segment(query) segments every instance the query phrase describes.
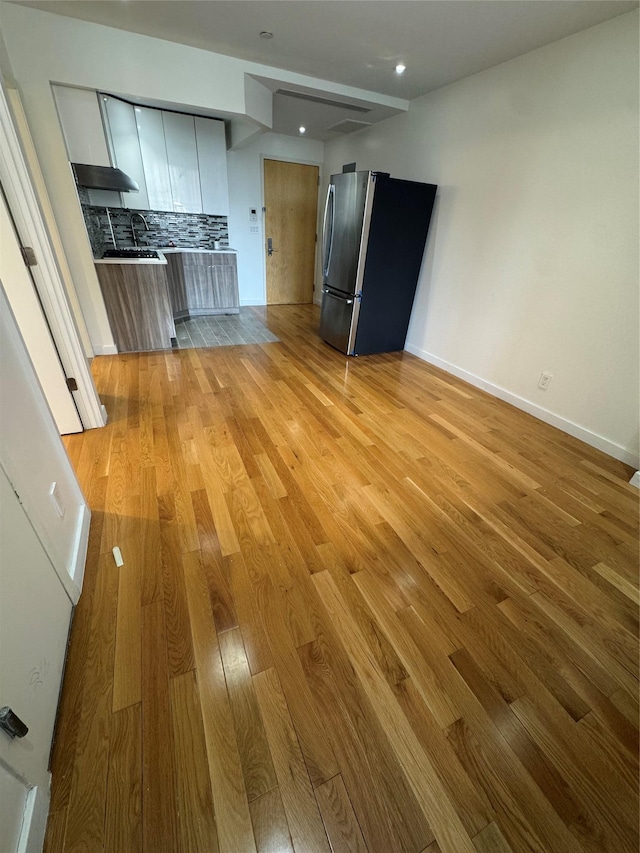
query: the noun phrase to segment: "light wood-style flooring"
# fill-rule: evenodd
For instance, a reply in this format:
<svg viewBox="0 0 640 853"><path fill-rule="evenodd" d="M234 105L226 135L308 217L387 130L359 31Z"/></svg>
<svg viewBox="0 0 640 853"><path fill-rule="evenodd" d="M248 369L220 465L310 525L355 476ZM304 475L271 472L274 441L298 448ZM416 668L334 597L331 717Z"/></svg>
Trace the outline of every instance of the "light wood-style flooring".
<svg viewBox="0 0 640 853"><path fill-rule="evenodd" d="M93 373L110 415L109 426L65 439L93 513L85 583L74 621L52 766L53 788L46 852L157 853L495 853L531 851L538 853L635 853L638 849L638 492L627 484L631 471L622 464L404 352L349 360L321 342L316 335L317 308L288 305L259 312L280 343L96 358ZM117 544L125 562L117 569L111 551Z"/></svg>

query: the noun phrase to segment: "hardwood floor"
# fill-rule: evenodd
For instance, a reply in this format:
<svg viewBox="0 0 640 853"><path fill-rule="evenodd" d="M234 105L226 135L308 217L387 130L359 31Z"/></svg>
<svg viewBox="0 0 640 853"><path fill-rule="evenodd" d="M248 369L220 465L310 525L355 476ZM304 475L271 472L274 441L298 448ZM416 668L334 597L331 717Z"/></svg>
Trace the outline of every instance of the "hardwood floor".
<svg viewBox="0 0 640 853"><path fill-rule="evenodd" d="M46 851L237 853L458 853L638 851L638 492L627 484L631 471L611 458L405 353L347 359L320 342L315 333L317 312L308 306L284 306L261 312L280 343L97 358L93 373L111 418L106 428L68 437L65 442L93 511L85 585L75 614L52 765L54 785ZM125 563L117 569L110 551L118 545Z"/></svg>

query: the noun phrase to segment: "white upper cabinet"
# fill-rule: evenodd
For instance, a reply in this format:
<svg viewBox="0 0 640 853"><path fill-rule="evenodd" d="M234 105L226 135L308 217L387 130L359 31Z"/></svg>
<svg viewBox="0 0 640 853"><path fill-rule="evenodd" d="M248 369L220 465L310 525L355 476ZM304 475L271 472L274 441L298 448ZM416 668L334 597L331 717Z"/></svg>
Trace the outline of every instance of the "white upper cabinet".
<svg viewBox="0 0 640 853"><path fill-rule="evenodd" d="M116 166L136 181L141 191L122 193L100 190L88 190L91 204L112 207L127 207L132 209L229 215L225 130L224 121L134 105L118 98L93 91L53 84L53 91L70 161L93 165Z"/></svg>
<svg viewBox="0 0 640 853"><path fill-rule="evenodd" d="M110 166L111 164L102 121L98 99L96 92L88 90L53 84L52 88L70 162L103 166Z"/></svg>
<svg viewBox="0 0 640 853"><path fill-rule="evenodd" d="M70 162L102 166L112 166L97 93L95 91L54 84L52 88ZM101 190L89 190L89 199L92 204L113 207L121 207L120 193Z"/></svg>
<svg viewBox="0 0 640 853"><path fill-rule="evenodd" d="M198 166L198 157L193 116L163 111L163 120L174 211L179 212L202 213L202 206Z"/></svg>
<svg viewBox="0 0 640 853"><path fill-rule="evenodd" d="M150 210L165 211L173 211L173 205L169 170L162 115L161 111L148 108L137 108L136 113L137 126L143 165L146 181Z"/></svg>
<svg viewBox="0 0 640 853"><path fill-rule="evenodd" d="M104 123L107 134L107 141L110 145L112 163L135 181L139 187L139 192L121 192L124 207L144 210L149 209L149 202L139 140L134 106L119 99L100 94L99 98L103 111Z"/></svg>
<svg viewBox="0 0 640 853"><path fill-rule="evenodd" d="M228 215L229 208L226 151L225 127L224 122L195 116L195 130L197 147L202 205L202 212L206 214L219 215Z"/></svg>

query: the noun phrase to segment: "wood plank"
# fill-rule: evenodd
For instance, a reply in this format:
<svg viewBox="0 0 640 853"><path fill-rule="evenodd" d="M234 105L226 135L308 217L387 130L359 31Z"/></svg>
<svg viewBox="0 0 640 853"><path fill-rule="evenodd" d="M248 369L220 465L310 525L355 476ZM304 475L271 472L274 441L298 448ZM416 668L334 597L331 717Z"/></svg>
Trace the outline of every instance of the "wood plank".
<svg viewBox="0 0 640 853"><path fill-rule="evenodd" d="M637 605L640 605L640 595L637 584L631 584L626 578L604 563L598 563L593 568L610 583L619 590L627 597Z"/></svg>
<svg viewBox="0 0 640 853"><path fill-rule="evenodd" d="M167 659L171 677L186 673L195 667L184 576L182 565L182 555L181 538L179 532L182 523L174 513L173 496L164 496L162 500L163 508L163 516L159 524L160 556L160 565L161 579L167 642Z"/></svg>
<svg viewBox="0 0 640 853"><path fill-rule="evenodd" d="M478 853L513 853L513 849L506 841L497 823L492 822L472 839Z"/></svg>
<svg viewBox="0 0 640 853"><path fill-rule="evenodd" d="M116 850L125 853L135 853L142 848L142 744L141 704L129 706L112 714L109 759L109 768L105 822L105 850Z"/></svg>
<svg viewBox="0 0 640 853"><path fill-rule="evenodd" d="M124 562L118 569L118 590L113 692L113 712L140 703L142 690L141 683L142 651L141 638L142 562L139 548L141 540L137 520L140 514L140 499L130 495L126 500L126 516L120 528L119 548Z"/></svg>
<svg viewBox="0 0 640 853"><path fill-rule="evenodd" d="M341 776L339 774L314 790L318 804L333 853L366 853L367 849L363 836Z"/></svg>
<svg viewBox="0 0 640 853"><path fill-rule="evenodd" d="M275 669L268 669L252 677L265 727L284 808L295 852L331 853L311 784L283 693Z"/></svg>
<svg viewBox="0 0 640 853"><path fill-rule="evenodd" d="M178 827L179 849L185 853L200 853L204 850L218 853L218 843L202 719L200 711L200 698L195 672L190 671L171 679L170 685L171 705L178 812Z"/></svg>
<svg viewBox="0 0 640 853"><path fill-rule="evenodd" d="M71 851L80 851L88 849L103 850L105 838L104 820L109 759L114 657L117 586L117 569L111 555L104 555L99 560L92 614L91 634L87 655L87 667L83 687L82 707L78 723L79 730L76 745L76 753L69 799L65 848Z"/></svg>
<svg viewBox="0 0 640 853"><path fill-rule="evenodd" d="M50 811L48 816L45 840L43 848L43 853L60 853L64 850L67 812L67 807L54 812Z"/></svg>
<svg viewBox="0 0 640 853"><path fill-rule="evenodd" d="M279 789L276 787L250 802L250 809L257 849L257 853L294 853L287 821Z"/></svg>
<svg viewBox="0 0 640 853"><path fill-rule="evenodd" d="M266 793L277 786L277 780L256 698L241 632L238 628L219 634L219 641L225 675L247 795L249 802Z"/></svg>
<svg viewBox="0 0 640 853"><path fill-rule="evenodd" d="M214 628L205 574L197 551L183 556L188 603L199 687L201 708L219 843L221 853L235 853L239 848L248 853L256 850L240 761L217 636Z"/></svg>
<svg viewBox="0 0 640 853"><path fill-rule="evenodd" d="M176 800L176 779L171 721L170 697L166 645L166 635L162 603L157 601L142 608L142 707L143 785L142 807L143 823L143 848L148 849L178 849L177 816L173 805Z"/></svg>

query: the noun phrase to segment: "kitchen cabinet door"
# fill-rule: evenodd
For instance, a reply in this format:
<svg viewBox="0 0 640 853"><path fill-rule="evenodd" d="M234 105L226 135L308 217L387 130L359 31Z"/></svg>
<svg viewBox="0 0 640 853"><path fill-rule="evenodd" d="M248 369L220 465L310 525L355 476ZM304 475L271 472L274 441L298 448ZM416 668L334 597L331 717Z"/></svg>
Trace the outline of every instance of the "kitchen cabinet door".
<svg viewBox="0 0 640 853"><path fill-rule="evenodd" d="M149 209L149 202L138 134L135 109L140 110L132 105L113 97L100 94L101 103L107 132L107 140L111 148L111 157L113 164L119 168L139 184L139 192L125 192L121 193L124 206L128 208L145 210Z"/></svg>
<svg viewBox="0 0 640 853"><path fill-rule="evenodd" d="M239 297L236 256L231 254L218 254L213 256L213 263L211 270L214 297L213 308L226 313L237 313L239 309Z"/></svg>
<svg viewBox="0 0 640 853"><path fill-rule="evenodd" d="M185 271L180 253L166 253L169 296L174 319L186 317L189 315L185 281Z"/></svg>
<svg viewBox="0 0 640 853"><path fill-rule="evenodd" d="M186 254L182 254L186 301L189 313L193 315L208 313L213 306L214 300L213 285L211 273L211 256L207 254Z"/></svg>
<svg viewBox="0 0 640 853"><path fill-rule="evenodd" d="M216 215L228 215L229 209L225 129L224 122L200 117L195 117L195 127L202 201L202 213Z"/></svg>
<svg viewBox="0 0 640 853"><path fill-rule="evenodd" d="M149 108L139 108L139 112L135 114L148 196L149 209L157 211L173 211L173 204L165 139L162 112L158 110Z"/></svg>
<svg viewBox="0 0 640 853"><path fill-rule="evenodd" d="M239 303L236 258L235 254L219 253L181 253L181 260L183 267L186 302L188 313L192 316L211 314L239 313Z"/></svg>
<svg viewBox="0 0 640 853"><path fill-rule="evenodd" d="M112 166L106 139L100 107L98 94L94 91L55 84L52 88L59 118L70 162L102 166ZM96 190L88 190L90 203L99 206L122 207L120 193L114 191Z"/></svg>
<svg viewBox="0 0 640 853"><path fill-rule="evenodd" d="M173 210L177 212L202 213L202 206L194 118L193 116L163 111L162 114L173 204Z"/></svg>

